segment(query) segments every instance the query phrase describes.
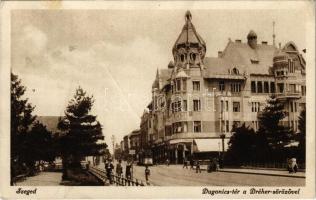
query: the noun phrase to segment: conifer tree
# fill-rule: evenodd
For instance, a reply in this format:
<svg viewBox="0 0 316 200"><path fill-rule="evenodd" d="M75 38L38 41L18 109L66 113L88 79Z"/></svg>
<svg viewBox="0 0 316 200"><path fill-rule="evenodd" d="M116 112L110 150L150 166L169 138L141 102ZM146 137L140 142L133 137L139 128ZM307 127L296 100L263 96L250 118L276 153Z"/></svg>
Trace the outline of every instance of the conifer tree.
<svg viewBox="0 0 316 200"><path fill-rule="evenodd" d="M285 118L287 114L284 110L284 104L274 96L272 96L266 101L268 102L267 106L263 109L262 113L258 116L259 122L259 129L258 133L264 138L266 139L267 144L271 149L275 149L282 148L287 144L289 143L292 138L292 131L287 127L283 126L280 124L281 120Z"/></svg>
<svg viewBox="0 0 316 200"><path fill-rule="evenodd" d="M58 128L62 131L62 135L60 140L61 144L61 151L63 160L64 168L80 168L80 161L86 156L94 156L101 155L103 150L108 146L104 143L97 143L98 140L102 140L104 137L102 134L102 129L101 124L97 121L96 116L89 114L93 105L94 101L93 96L88 96L84 90L80 86L76 91L74 97L70 101L65 111L65 117L61 118L58 124Z"/></svg>
<svg viewBox="0 0 316 200"><path fill-rule="evenodd" d="M31 125L37 117L32 114L35 107L29 103L27 98L22 98L26 91L26 87L21 84L21 81L16 74L11 73L11 125L10 129L11 135L11 146L10 144L11 150L11 178L18 174L19 168L25 159L23 152L24 152L27 147L24 143L28 131Z"/></svg>
<svg viewBox="0 0 316 200"><path fill-rule="evenodd" d="M226 158L229 163L238 165L252 160L255 153L255 142L256 136L255 132L252 128L246 127L245 123L243 123L240 127L234 126L232 130L233 135L230 138L230 140L228 144L229 146Z"/></svg>

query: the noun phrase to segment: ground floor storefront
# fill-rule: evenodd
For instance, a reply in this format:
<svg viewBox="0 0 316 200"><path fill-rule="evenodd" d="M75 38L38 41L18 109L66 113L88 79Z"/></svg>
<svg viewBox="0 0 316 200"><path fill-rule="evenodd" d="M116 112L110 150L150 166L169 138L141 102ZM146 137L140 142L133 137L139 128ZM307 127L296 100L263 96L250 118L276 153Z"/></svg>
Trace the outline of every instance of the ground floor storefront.
<svg viewBox="0 0 316 200"><path fill-rule="evenodd" d="M160 164L168 162L172 164L183 164L184 161L196 160L205 160L210 159L216 157L220 157L222 153L227 151L228 143L229 139L227 137L224 141L224 150L222 144L223 140L219 138L210 138L194 139L190 139L184 138L186 139L178 139L166 141L155 144L152 148L153 159L154 163Z"/></svg>

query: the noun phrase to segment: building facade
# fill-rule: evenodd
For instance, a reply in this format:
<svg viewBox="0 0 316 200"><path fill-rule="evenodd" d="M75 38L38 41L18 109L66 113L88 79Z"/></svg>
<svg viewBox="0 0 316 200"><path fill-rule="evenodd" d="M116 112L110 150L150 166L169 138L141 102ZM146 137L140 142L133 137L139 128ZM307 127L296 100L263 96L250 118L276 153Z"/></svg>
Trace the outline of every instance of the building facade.
<svg viewBox="0 0 316 200"><path fill-rule="evenodd" d="M300 112L305 106L306 85L305 80L305 60L294 43L290 41L282 47L268 44L265 40L260 45L257 41L257 35L253 30L248 33L246 43L239 40L229 41L224 50L218 52L218 57L204 57L208 46L196 30L192 22L192 14L188 11L185 15L185 23L181 32L173 47L172 52L174 60L170 62L166 68L157 70L156 77L152 86L152 101L148 107L150 115L148 122L148 141L153 143L152 147L154 156L154 161L161 162L167 159L174 163L182 163L184 159L189 159L196 152L222 152L223 141L226 150L233 125L244 123L251 126L254 130L258 130L258 116L266 104L268 98L273 94L284 102L285 109L289 114L282 122L284 126L289 126L295 133L298 129L298 117Z"/></svg>
<svg viewBox="0 0 316 200"><path fill-rule="evenodd" d="M152 87L152 99L141 118L140 131L140 149L151 148L154 162L159 163L169 159L171 163L181 163L186 159L190 159L196 154L207 152L211 155L218 155L223 151L227 150L227 144L232 133L232 127L244 123L256 131L259 129L258 116L266 105L270 96L274 95L284 103L287 116L282 120L282 124L291 128L294 132L298 132L298 118L301 110L305 108L306 96L305 61L294 42L288 42L282 48L280 43L277 48L273 39L272 45L262 40L260 44L257 40L257 34L252 30L245 36L246 42L239 40L230 40L223 51L218 51L218 57L206 57L207 45L193 25L191 12L187 11L185 15L185 23L172 49L173 59L164 69L158 69Z"/></svg>

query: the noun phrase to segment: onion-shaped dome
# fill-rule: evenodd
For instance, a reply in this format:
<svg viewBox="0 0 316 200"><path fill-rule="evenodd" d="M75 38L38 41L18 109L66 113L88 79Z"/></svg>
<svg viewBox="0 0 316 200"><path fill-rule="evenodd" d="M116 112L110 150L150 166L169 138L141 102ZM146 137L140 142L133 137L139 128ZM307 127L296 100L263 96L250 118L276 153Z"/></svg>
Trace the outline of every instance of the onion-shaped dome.
<svg viewBox="0 0 316 200"><path fill-rule="evenodd" d="M273 65L276 66L280 66L282 65L287 66L288 62L288 59L290 59L289 55L283 51L281 50L279 50L274 54L273 59Z"/></svg>
<svg viewBox="0 0 316 200"><path fill-rule="evenodd" d="M257 38L257 34L252 30L251 29L247 36L248 41L250 39L256 39Z"/></svg>

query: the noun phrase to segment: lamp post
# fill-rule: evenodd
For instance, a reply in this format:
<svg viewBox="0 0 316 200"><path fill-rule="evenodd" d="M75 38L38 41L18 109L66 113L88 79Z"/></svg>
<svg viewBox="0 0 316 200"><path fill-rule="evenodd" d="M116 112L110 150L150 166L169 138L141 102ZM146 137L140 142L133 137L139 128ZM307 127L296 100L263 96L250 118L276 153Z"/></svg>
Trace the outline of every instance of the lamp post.
<svg viewBox="0 0 316 200"><path fill-rule="evenodd" d="M222 140L222 154L221 159L222 161L221 162L222 166L220 167L224 168L224 145L225 133L222 133L220 136L220 137Z"/></svg>

